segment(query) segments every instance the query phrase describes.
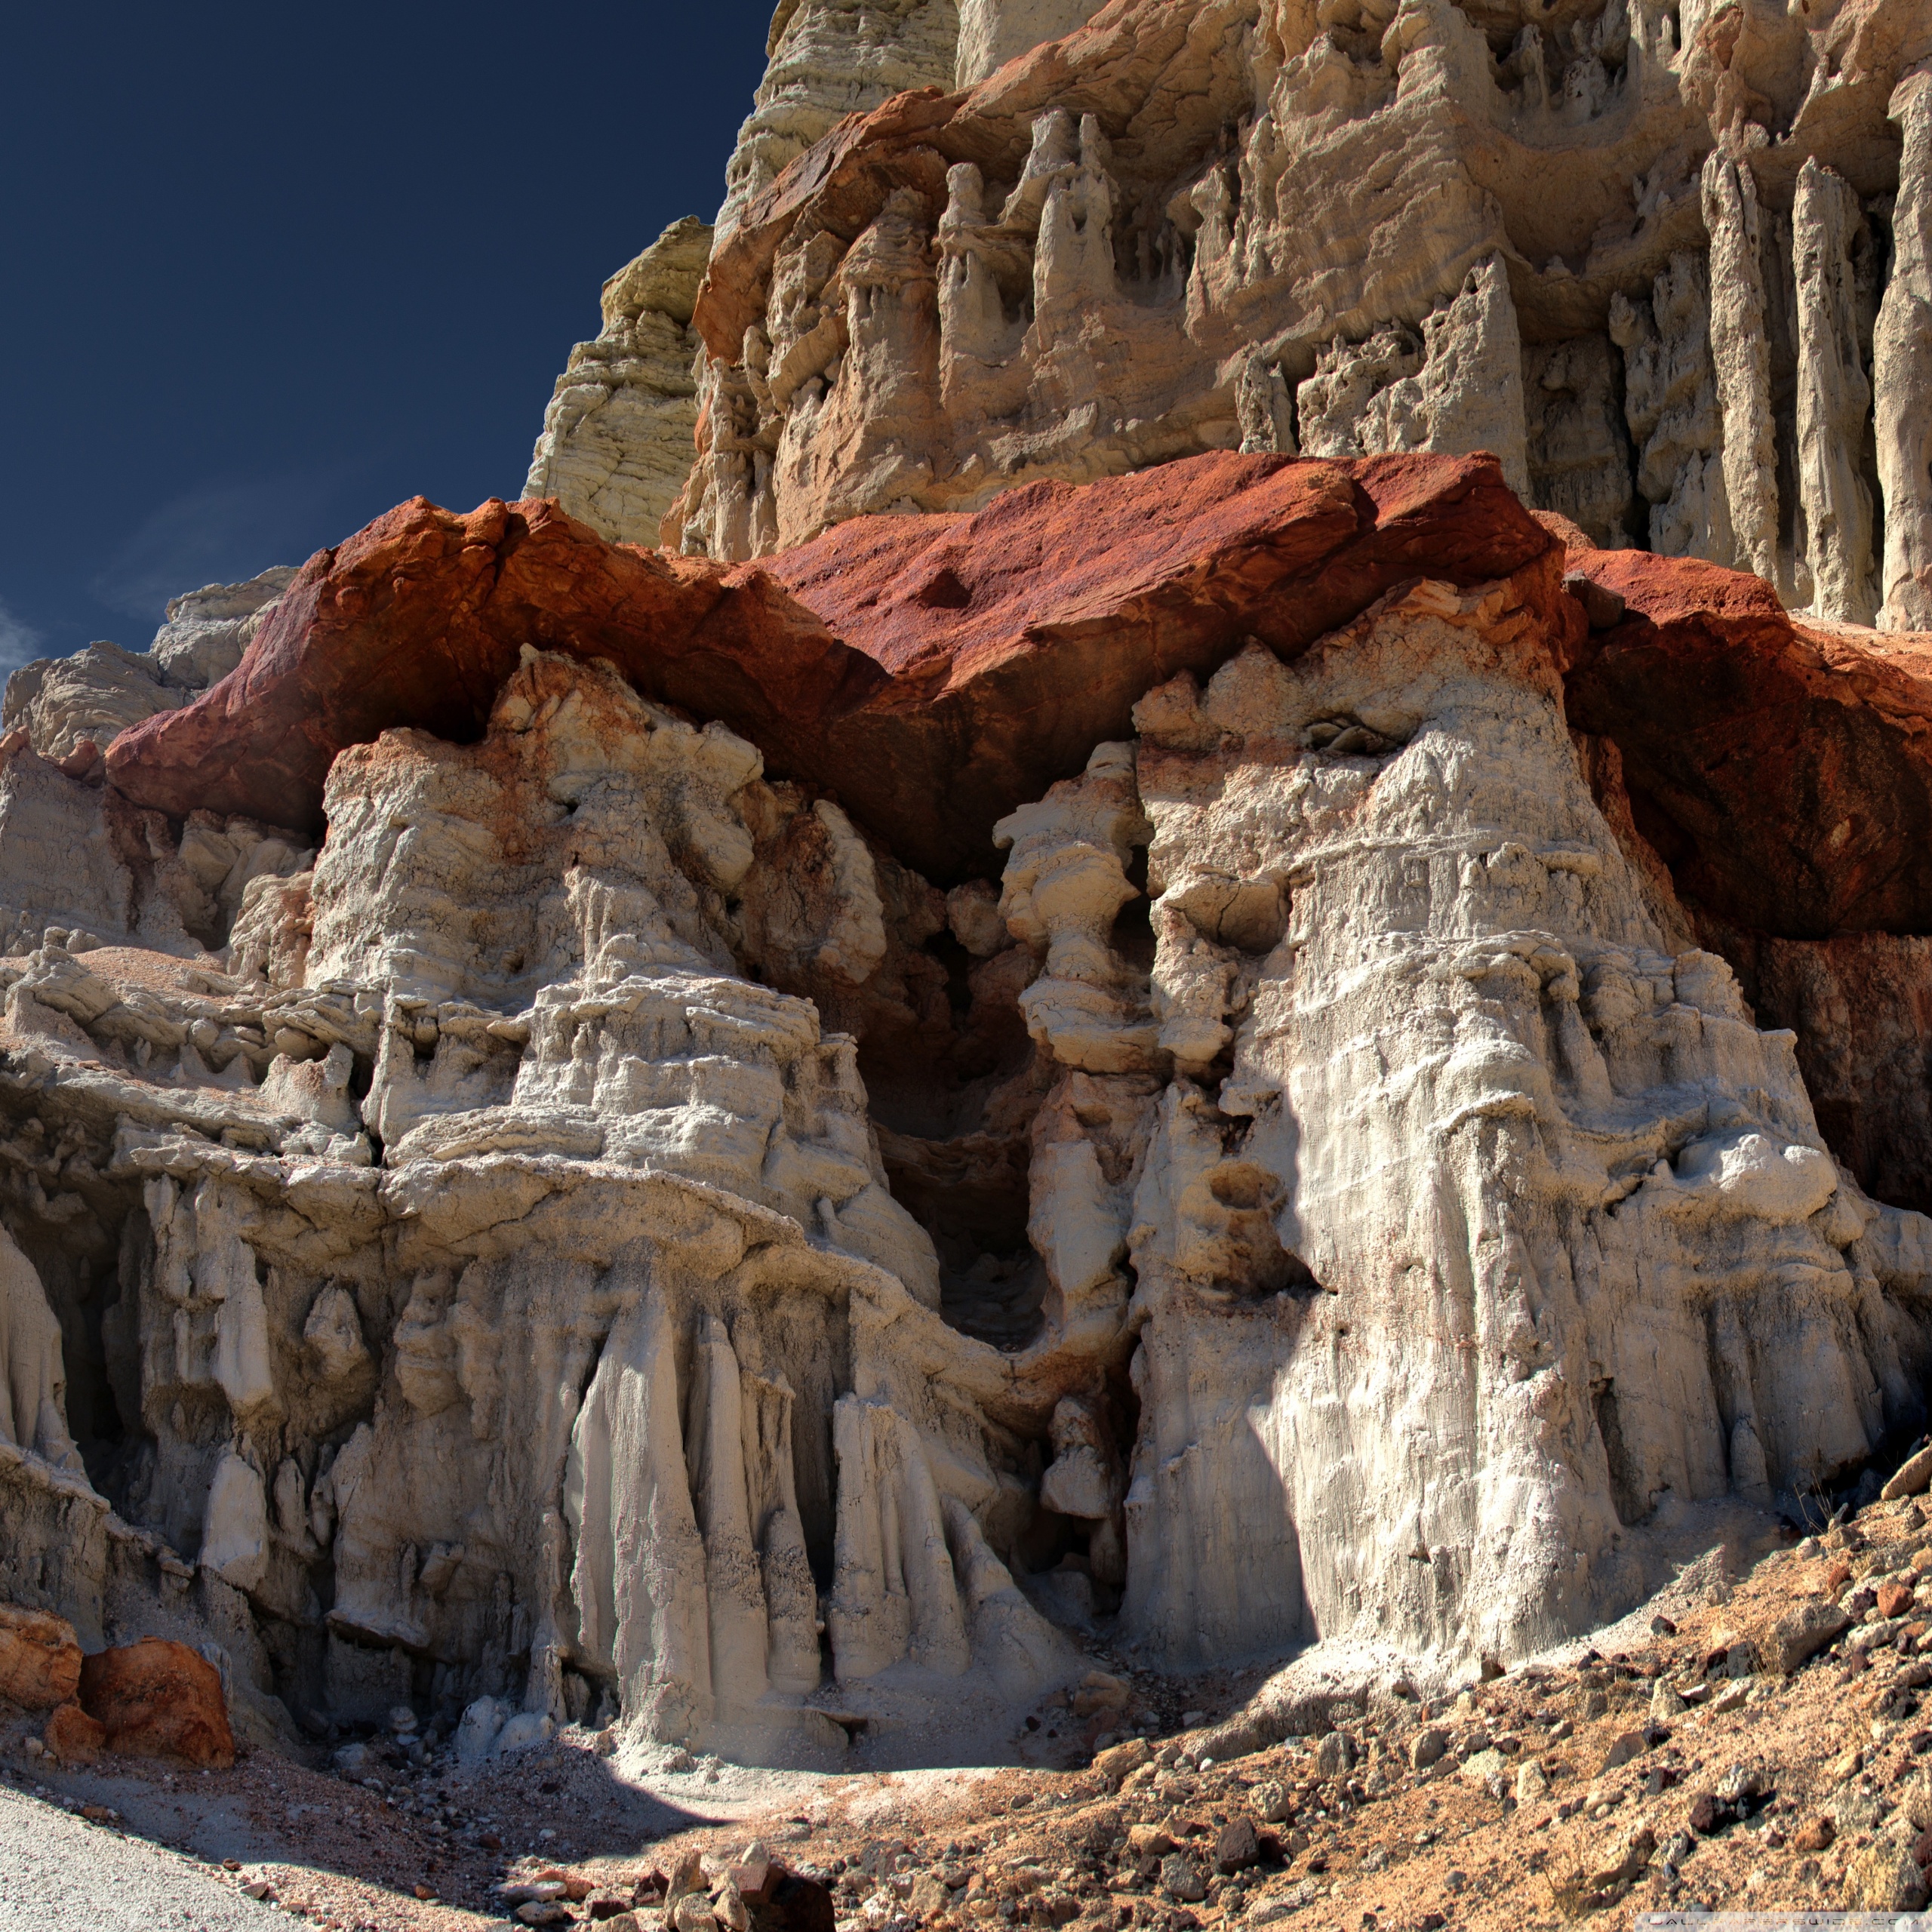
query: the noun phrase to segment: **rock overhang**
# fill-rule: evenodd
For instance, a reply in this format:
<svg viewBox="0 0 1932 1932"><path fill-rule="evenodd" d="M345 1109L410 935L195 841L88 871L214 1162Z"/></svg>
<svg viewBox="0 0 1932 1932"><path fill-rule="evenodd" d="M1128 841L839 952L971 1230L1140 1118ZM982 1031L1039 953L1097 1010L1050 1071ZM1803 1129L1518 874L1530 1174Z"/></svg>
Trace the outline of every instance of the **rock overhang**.
<svg viewBox="0 0 1932 1932"><path fill-rule="evenodd" d="M1553 542L1507 491L1494 459L1393 457L1347 463L1217 454L1083 487L1044 483L1008 493L976 515L856 518L797 550L731 567L605 543L551 505L488 503L464 518L414 499L309 562L237 671L192 703L118 737L108 755L110 782L134 801L179 817L202 808L315 827L327 768L339 750L404 724L463 743L476 737L523 645L613 663L643 695L725 723L757 745L777 774L823 786L907 860L940 879L993 869L989 829L1007 811L1079 768L1094 743L1125 734L1132 704L1152 685L1183 669L1207 675L1251 635L1291 655L1408 578L1429 574L1466 586L1531 570L1540 605L1559 628L1571 621L1555 592Z"/></svg>

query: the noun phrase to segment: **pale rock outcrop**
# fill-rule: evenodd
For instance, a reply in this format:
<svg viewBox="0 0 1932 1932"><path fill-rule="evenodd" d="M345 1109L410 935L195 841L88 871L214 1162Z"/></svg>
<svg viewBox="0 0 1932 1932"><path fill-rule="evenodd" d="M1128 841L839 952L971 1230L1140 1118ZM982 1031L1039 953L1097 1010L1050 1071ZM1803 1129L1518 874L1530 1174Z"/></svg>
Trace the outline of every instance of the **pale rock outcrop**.
<svg viewBox="0 0 1932 1932"><path fill-rule="evenodd" d="M1623 352L1626 367L1626 414L1638 457L1637 488L1650 505L1648 548L1660 554L1730 562L1735 549L1722 453L1723 426L1718 411L1709 337L1709 288L1705 262L1688 252L1678 252L1655 280L1649 302L1629 302L1620 293L1611 299L1610 336Z"/></svg>
<svg viewBox="0 0 1932 1932"><path fill-rule="evenodd" d="M1863 471L1865 435L1872 392L1864 373L1853 250L1862 242L1863 215L1855 193L1838 174L1808 160L1799 175L1793 219L1794 260L1798 300L1798 457L1806 563L1813 586L1811 607L1821 617L1869 624L1878 609L1872 568L1873 504Z"/></svg>
<svg viewBox="0 0 1932 1932"><path fill-rule="evenodd" d="M303 945L248 932L234 942L243 977L184 968L141 992L44 947L15 973L8 1013L85 1112L103 1040L135 1029L141 1098L122 1080L99 1094L140 1203L106 1344L108 1373L144 1444L118 1491L122 1506L267 1625L326 1632L296 1679L307 1701L360 1712L399 1694L392 1657L430 1655L452 1700L509 1697L546 1724L620 1704L651 1735L706 1736L740 1752L842 1753L844 1734L808 1707L822 1681L819 1568L833 1606L877 1604L881 1619L835 1653L841 1678L965 1676L968 1698L1037 1694L1069 1661L987 1543L978 1518L1023 1490L1011 1425L955 1424L1008 1380L995 1351L946 1326L932 1241L888 1190L850 1037L824 1032L813 1001L755 982L748 969L880 1008L909 933L944 930L943 902L863 839L836 806L765 782L749 743L645 704L608 669L527 651L475 747L396 732L337 760L328 840L309 872L248 901L298 900ZM926 1365L909 1382L854 1325L860 1299L922 1334ZM862 1400L891 1468L876 1483L832 1425L839 1402ZM909 1577L918 1609L896 1648L888 1633ZM312 1177L299 1211L284 1184L291 1156ZM870 1508L881 1527L871 1539L834 1527Z"/></svg>
<svg viewBox="0 0 1932 1932"><path fill-rule="evenodd" d="M14 746L39 816L0 817L0 876L66 823L103 828L102 900L191 910L199 958L124 930L78 952L38 931L0 964L0 1209L21 1255L14 1412L67 1374L60 1429L0 1448L0 1582L96 1632L111 1606L155 1604L221 1644L248 1707L366 1722L407 1699L467 1727L469 1755L525 1749L574 1721L797 1764L905 1751L976 1752L1078 1665L1056 1620L1189 1665L1321 1643L1440 1681L1582 1631L1639 1599L1691 1540L1854 1475L1887 1435L1920 1427L1932 1339L1932 1223L1874 1199L1830 1151L1802 1078L1915 1029L1866 980L1918 968L1891 931L1821 966L1803 1055L1773 1020L1783 955L1712 929L1764 1004L1755 1019L1673 883L1695 884L1698 922L1918 924L1927 685L1908 641L1881 656L1786 617L1768 586L1701 562L1561 546L1504 489L1497 461L1401 453L1349 464L1232 454L1094 487L1011 494L975 519L882 518L746 571L608 545L543 505L456 518L415 504L316 562L242 672L248 704L218 694L135 728L87 782ZM1089 276L1104 138L1068 120L1049 127L1028 183L1063 270ZM321 845L129 797L186 804L202 768L251 803L321 770ZM1577 348L1541 396L1601 414L1615 393ZM392 586L410 558L409 608L361 615L357 586ZM454 665L488 706L429 709ZM1683 821L1668 866L1646 838L1665 811ZM1777 782L1772 750L1820 746ZM1713 825L1682 800L1736 801Z"/></svg>
<svg viewBox="0 0 1932 1932"><path fill-rule="evenodd" d="M220 1458L211 1481L198 1560L202 1565L242 1591L254 1589L263 1581L268 1564L269 1518L266 1493L260 1472L232 1451Z"/></svg>
<svg viewBox="0 0 1932 1932"><path fill-rule="evenodd" d="M726 195L715 220L721 235L734 228L748 205L771 186L785 168L848 114L864 112L906 89L952 85L961 24L956 0L777 0L767 42L768 66L725 170Z"/></svg>
<svg viewBox="0 0 1932 1932"><path fill-rule="evenodd" d="M1932 629L1932 412L1924 400L1932 392L1932 72L1920 71L1902 80L1892 97L1890 114L1904 137L1897 196L1891 215L1893 259L1874 331L1872 386L1876 401L1876 463L1884 498L1881 626L1893 630Z"/></svg>
<svg viewBox="0 0 1932 1932"><path fill-rule="evenodd" d="M954 73L838 130L814 122L811 158L774 175L780 147L748 136L692 325L703 343L700 447L663 531L669 546L730 561L773 554L842 519L886 511L976 509L995 493L1048 476L1080 481L1218 448L1277 453L1494 448L1513 485L1596 537L1753 569L1792 605L1864 622L1873 600L1829 558L1859 542L1807 534L1857 514L1856 475L1871 472L1873 401L1854 366L1868 367L1881 251L1861 237L1914 203L1880 105L1932 49L1932 26L1896 0L1851 0L1774 19L1637 2L1554 16L1436 0L1360 0L1321 10L1258 0L974 0L960 11ZM1853 250L1860 318L1848 351L1834 297L1801 291L1823 170L1846 185L1827 252ZM834 9L782 8L767 107L786 97L786 48L834 34ZM1917 471L1894 425L1884 460L1908 531ZM912 17L885 9L869 31L909 48ZM1838 481L1799 445L1841 451ZM1894 321L1888 358L1909 358L1912 333ZM1898 421L1923 426L1916 379ZM1890 272L1911 285L1909 245Z"/></svg>
<svg viewBox="0 0 1932 1932"><path fill-rule="evenodd" d="M166 608L166 619L151 642L149 654L173 685L184 690L205 689L235 669L248 647L270 620L281 596L297 574L294 566L273 566L244 583L229 585L211 584L172 598Z"/></svg>
<svg viewBox="0 0 1932 1932"><path fill-rule="evenodd" d="M1128 1623L1172 1657L1196 1658L1287 1641L1296 1630L1371 1641L1399 1627L1409 1643L1532 1647L1618 1596L1649 1524L1727 1490L1752 1499L1861 1458L1910 1388L1900 1346L1925 1347L1917 1300L1890 1304L1858 1244L1873 1214L1824 1152L1785 1035L1758 1035L1722 961L1663 950L1622 854L1583 787L1528 624L1497 595L1459 596L1427 585L1287 668L1251 646L1208 685L1155 692L1143 708L1138 786L1151 823L1150 891L1202 866L1288 893L1289 929L1257 974L1226 1073L1169 1086L1135 1205L1141 1435L1127 1500ZM1412 1165L1377 1152L1417 1133L1439 1152ZM1697 1254L1714 1295L1673 1292ZM1333 724L1374 735L1340 756ZM1458 1473L1479 1441L1484 1477Z"/></svg>
<svg viewBox="0 0 1932 1932"><path fill-rule="evenodd" d="M958 32L954 85L962 89L975 86L1006 63L1046 42L1057 39L1084 24L1098 10L1103 0L958 0Z"/></svg>
<svg viewBox="0 0 1932 1932"><path fill-rule="evenodd" d="M523 491L528 497L552 497L609 540L656 545L660 525L689 469L698 407L691 366L700 346L688 326L712 241L712 229L694 217L675 223L603 286L601 330L594 340L574 346L547 408Z"/></svg>
<svg viewBox="0 0 1932 1932"><path fill-rule="evenodd" d="M1615 346L1605 335L1574 337L1558 343L1525 346L1523 380L1529 496L1540 506L1567 517L1602 548L1621 548L1632 541L1631 516L1634 500L1630 440L1620 401L1623 374Z"/></svg>
<svg viewBox="0 0 1932 1932"><path fill-rule="evenodd" d="M48 945L80 953L98 946L131 943L155 951L192 957L223 946L251 885L300 873L309 854L296 835L245 819L197 812L177 826L158 812L138 810L103 785L98 760L85 758L79 777L41 757L18 735L0 745L0 949L16 958Z"/></svg>
<svg viewBox="0 0 1932 1932"><path fill-rule="evenodd" d="M170 600L165 620L145 654L136 655L109 642L96 642L67 658L37 660L15 671L8 681L0 730L25 731L35 750L45 758L84 771L94 755L82 748L91 744L97 753L125 728L161 711L175 708L227 675L269 618L295 572L292 567L276 567L242 584L208 586Z"/></svg>
<svg viewBox="0 0 1932 1932"><path fill-rule="evenodd" d="M1297 397L1303 454L1346 457L1413 450L1457 452L1486 448L1500 457L1506 479L1521 494L1529 491L1522 350L1503 263L1494 257L1472 270L1454 302L1423 317L1419 344L1401 330L1384 331L1359 347L1337 343L1318 357L1316 375L1300 385Z"/></svg>
<svg viewBox="0 0 1932 1932"><path fill-rule="evenodd" d="M1709 235L1710 337L1722 432L1723 469L1737 562L1767 581L1780 583L1775 430L1772 417L1770 340L1761 262L1764 238L1755 177L1749 159L1715 148L1705 162L1701 177L1704 222Z"/></svg>
<svg viewBox="0 0 1932 1932"><path fill-rule="evenodd" d="M1112 928L1123 907L1142 896L1125 876L1134 848L1144 843L1147 831L1134 795L1131 747L1108 743L1096 749L1081 778L1057 784L1039 804L1023 808L995 826L995 841L1011 851L1003 877L1000 912L1014 936L1045 952L1042 971L1019 999L1030 1032L1063 1063L1100 1074L1151 1071L1160 1051L1144 974L1121 960L1110 942Z"/></svg>
<svg viewBox="0 0 1932 1932"><path fill-rule="evenodd" d="M71 1475L85 1475L66 1420L61 1332L35 1271L11 1238L0 1230L0 1440L35 1456L54 1468Z"/></svg>

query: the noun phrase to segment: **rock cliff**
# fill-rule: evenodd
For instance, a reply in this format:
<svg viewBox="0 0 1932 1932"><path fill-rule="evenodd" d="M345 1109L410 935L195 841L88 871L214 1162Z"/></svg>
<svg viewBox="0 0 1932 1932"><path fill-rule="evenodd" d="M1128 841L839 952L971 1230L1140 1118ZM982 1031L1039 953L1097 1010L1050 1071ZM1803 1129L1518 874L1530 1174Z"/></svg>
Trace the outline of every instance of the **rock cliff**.
<svg viewBox="0 0 1932 1932"><path fill-rule="evenodd" d="M716 229L680 223L617 275L550 405L526 499L455 515L417 498L292 571L179 599L146 657L106 647L16 676L0 740L0 1586L80 1632L206 1643L255 1737L421 1709L483 1752L574 1722L792 1762L982 1752L1100 1629L1164 1669L1266 1657L1436 1684L1595 1629L1717 1537L1835 1498L1924 1426L1932 1352L1932 638L1924 604L1926 103L1923 10L1857 0L1814 17L1739 9L1283 4L788 3Z"/></svg>
<svg viewBox="0 0 1932 1932"><path fill-rule="evenodd" d="M693 217L675 223L604 285L601 328L596 339L575 346L548 407L524 490L528 497L552 498L608 540L652 543L688 469L697 414L692 366L698 343L689 325L712 240L712 230Z"/></svg>
<svg viewBox="0 0 1932 1932"><path fill-rule="evenodd" d="M1900 1089L1915 1138L1877 1134L1862 1102L1920 1024L1932 644L1795 621L1760 582L1706 564L1607 549L1520 507L1496 457L1222 455L1004 494L977 514L849 520L803 548L743 565L614 546L546 503L404 506L294 575L228 675L67 770L17 731L0 780L0 897L12 931L0 1075L13 1241L8 1587L95 1632L139 1622L214 1631L266 1724L372 1719L402 1701L530 1727L600 1719L752 1757L838 1761L854 1716L948 1721L958 1749L1072 1669L1067 1634L1101 1622L1168 1667L1321 1647L1432 1675L1530 1653L1622 1611L1712 1526L1843 1484L1924 1415L1932 1277L1922 1087ZM48 881L53 828L82 832L93 872Z"/></svg>
<svg viewBox="0 0 1932 1932"><path fill-rule="evenodd" d="M759 106L745 129L692 328L701 343L696 463L663 526L668 544L727 561L769 555L868 512L973 509L1029 480L1088 480L1217 448L1328 455L1491 449L1527 500L1577 521L1596 541L1750 569L1820 617L1906 629L1926 623L1923 226L1927 154L1920 63L1932 56L1932 27L1906 0L1851 0L1803 11L1628 2L1548 9L1411 0L1314 8L1294 0L982 0L961 8L781 7Z"/></svg>

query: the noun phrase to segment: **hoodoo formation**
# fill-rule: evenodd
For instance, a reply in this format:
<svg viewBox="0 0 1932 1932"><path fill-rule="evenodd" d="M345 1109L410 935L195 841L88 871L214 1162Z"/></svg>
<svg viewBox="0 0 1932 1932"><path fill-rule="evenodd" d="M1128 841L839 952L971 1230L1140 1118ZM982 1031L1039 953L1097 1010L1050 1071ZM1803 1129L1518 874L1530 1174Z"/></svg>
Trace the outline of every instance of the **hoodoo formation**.
<svg viewBox="0 0 1932 1932"><path fill-rule="evenodd" d="M145 655L104 645L14 674L0 746L0 1598L68 1620L85 1651L170 1638L217 1657L238 1735L291 1748L407 1706L482 1752L577 1723L764 1764L912 1764L985 1755L1104 1638L1160 1671L1261 1662L1334 1684L1460 1684L1623 1617L1697 1552L1869 1496L1929 1421L1932 1287L1932 14L1920 0L783 0L716 225L682 220L615 275L545 415L525 498L457 514L416 499L295 568L182 597Z"/></svg>

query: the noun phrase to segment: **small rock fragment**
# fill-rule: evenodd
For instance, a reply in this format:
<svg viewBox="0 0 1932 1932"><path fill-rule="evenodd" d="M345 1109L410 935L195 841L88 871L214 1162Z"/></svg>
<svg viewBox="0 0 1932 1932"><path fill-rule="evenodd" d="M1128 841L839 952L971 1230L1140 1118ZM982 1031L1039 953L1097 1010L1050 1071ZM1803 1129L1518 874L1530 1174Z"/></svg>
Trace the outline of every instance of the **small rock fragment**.
<svg viewBox="0 0 1932 1932"><path fill-rule="evenodd" d="M1564 589L1580 604L1592 630L1610 629L1621 620L1625 611L1625 600L1622 594L1607 586L1598 584L1581 572L1570 572L1563 578Z"/></svg>
<svg viewBox="0 0 1932 1932"><path fill-rule="evenodd" d="M1655 1847L1654 1834L1647 1826L1639 1826L1616 1844L1607 1854L1600 1859L1589 1877L1592 1888L1601 1890L1625 1884L1635 1878L1647 1864Z"/></svg>
<svg viewBox="0 0 1932 1932"><path fill-rule="evenodd" d="M736 1884L728 1876L720 1883L711 1897L712 1917L721 1926L728 1928L728 1932L749 1932L750 1915Z"/></svg>
<svg viewBox="0 0 1932 1932"><path fill-rule="evenodd" d="M1210 1758L1220 1764L1243 1757L1264 1749L1269 1741L1257 1726L1248 1721L1238 1720L1217 1727L1202 1740L1199 1749L1204 1764Z"/></svg>
<svg viewBox="0 0 1932 1932"><path fill-rule="evenodd" d="M1193 1860L1183 1853L1175 1852L1161 1860L1161 1882L1163 1890L1176 1900L1190 1903L1199 1902L1206 1897L1207 1884L1205 1875Z"/></svg>
<svg viewBox="0 0 1932 1932"><path fill-rule="evenodd" d="M74 1699L82 1669L82 1654L74 1629L64 1620L50 1613L0 1604L0 1697L24 1709L37 1712L57 1706Z"/></svg>
<svg viewBox="0 0 1932 1932"><path fill-rule="evenodd" d="M48 1716L42 1735L45 1749L64 1763L84 1764L94 1763L106 1744L105 1728L82 1709L78 1702L71 1700L57 1706Z"/></svg>
<svg viewBox="0 0 1932 1932"><path fill-rule="evenodd" d="M1720 1800L1712 1792L1701 1792L1691 1803L1687 1820L1691 1830L1703 1837L1714 1836L1735 1821L1735 1812L1730 1806Z"/></svg>
<svg viewBox="0 0 1932 1932"><path fill-rule="evenodd" d="M1820 1813L1804 1820L1792 1832L1790 1841L1792 1848L1801 1853L1819 1853L1828 1849L1837 1835L1831 1818Z"/></svg>
<svg viewBox="0 0 1932 1932"><path fill-rule="evenodd" d="M706 1894L694 1890L678 1897L671 1911L671 1922L676 1932L714 1932L718 1923Z"/></svg>
<svg viewBox="0 0 1932 1932"><path fill-rule="evenodd" d="M1283 1823L1292 1814L1292 1804L1287 1788L1278 1781L1270 1780L1257 1785L1249 1795L1258 1816L1265 1823Z"/></svg>
<svg viewBox="0 0 1932 1932"><path fill-rule="evenodd" d="M1232 1818L1221 1830L1216 1843L1215 1862L1221 1872L1230 1873L1250 1867L1257 1862L1260 1855L1258 1837L1252 1820L1239 1816Z"/></svg>
<svg viewBox="0 0 1932 1932"><path fill-rule="evenodd" d="M1117 1786L1124 1778L1151 1759L1152 1753L1146 1739L1135 1737L1098 1753L1093 1761L1093 1769L1111 1784Z"/></svg>
<svg viewBox="0 0 1932 1932"><path fill-rule="evenodd" d="M1889 1501L1924 1494L1932 1487L1932 1444L1929 1444L1910 1457L1884 1485L1880 1492L1881 1501Z"/></svg>

